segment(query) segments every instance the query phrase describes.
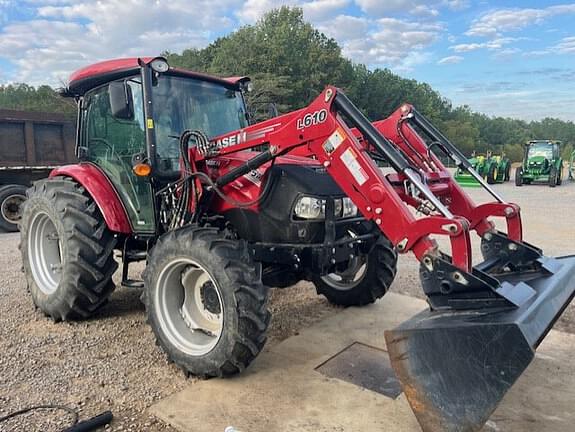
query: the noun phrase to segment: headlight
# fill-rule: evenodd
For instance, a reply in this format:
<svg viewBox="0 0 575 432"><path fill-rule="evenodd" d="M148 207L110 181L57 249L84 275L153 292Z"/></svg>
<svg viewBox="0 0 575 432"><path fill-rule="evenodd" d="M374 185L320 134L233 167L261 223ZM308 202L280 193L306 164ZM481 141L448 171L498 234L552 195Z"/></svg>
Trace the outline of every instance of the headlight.
<svg viewBox="0 0 575 432"><path fill-rule="evenodd" d="M298 199L294 208L294 213L297 218L304 219L325 219L326 200L325 199L308 196L303 196ZM357 208L350 198L346 197L342 199L334 199L334 211L336 218L347 218L356 216L358 212Z"/></svg>
<svg viewBox="0 0 575 432"><path fill-rule="evenodd" d="M294 209L294 212L297 217L304 219L316 219L325 218L325 200L313 197L303 196L297 202Z"/></svg>
<svg viewBox="0 0 575 432"><path fill-rule="evenodd" d="M358 208L357 207L349 197L345 197L342 199L343 203L343 209L342 218L354 217L357 216L358 212Z"/></svg>

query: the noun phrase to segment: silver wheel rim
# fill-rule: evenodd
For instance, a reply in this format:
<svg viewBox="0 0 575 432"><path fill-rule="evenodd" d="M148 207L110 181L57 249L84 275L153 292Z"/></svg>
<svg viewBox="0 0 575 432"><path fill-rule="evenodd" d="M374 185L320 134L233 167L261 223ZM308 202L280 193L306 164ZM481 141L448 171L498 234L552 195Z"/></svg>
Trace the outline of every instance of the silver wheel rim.
<svg viewBox="0 0 575 432"><path fill-rule="evenodd" d="M154 305L156 314L163 332L171 344L187 355L198 356L208 353L215 347L221 337L223 326L223 304L217 284L207 271L201 265L189 258L180 257L174 259L164 267L157 280Z"/></svg>
<svg viewBox="0 0 575 432"><path fill-rule="evenodd" d="M38 212L33 218L30 223L28 242L28 256L31 269L32 275L36 284L43 293L49 295L55 292L58 287L61 278L62 268L61 245L59 237L55 226L49 216L44 212Z"/></svg>
<svg viewBox="0 0 575 432"><path fill-rule="evenodd" d="M342 291L349 290L357 286L364 278L367 272L367 262L366 257L355 257L349 261L349 266L344 271L340 272L329 273L321 278L323 282L324 282L331 287Z"/></svg>
<svg viewBox="0 0 575 432"><path fill-rule="evenodd" d="M5 198L0 207L0 211L3 219L13 224L17 224L21 220L22 212L22 204L26 198L23 194L13 194Z"/></svg>

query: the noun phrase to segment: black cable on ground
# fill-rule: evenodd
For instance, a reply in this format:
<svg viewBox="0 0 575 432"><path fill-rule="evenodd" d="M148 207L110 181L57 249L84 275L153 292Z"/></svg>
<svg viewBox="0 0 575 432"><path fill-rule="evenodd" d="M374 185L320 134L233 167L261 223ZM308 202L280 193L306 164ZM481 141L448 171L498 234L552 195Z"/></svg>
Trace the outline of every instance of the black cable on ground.
<svg viewBox="0 0 575 432"><path fill-rule="evenodd" d="M0 423L35 410L44 409L61 410L66 412L73 416L73 419L70 425L61 432L89 432L99 427L101 427L109 423L113 420L113 415L111 411L105 411L98 415L78 423L79 417L77 411L66 406L58 405L39 405L37 406L28 407L14 412L0 418Z"/></svg>
<svg viewBox="0 0 575 432"><path fill-rule="evenodd" d="M27 413L33 411L41 409L60 410L65 411L74 417L70 426L72 426L78 423L79 417L78 413L73 409L66 406L58 405L39 405L25 408L11 413L7 415L0 418L0 423L1 423L10 419Z"/></svg>

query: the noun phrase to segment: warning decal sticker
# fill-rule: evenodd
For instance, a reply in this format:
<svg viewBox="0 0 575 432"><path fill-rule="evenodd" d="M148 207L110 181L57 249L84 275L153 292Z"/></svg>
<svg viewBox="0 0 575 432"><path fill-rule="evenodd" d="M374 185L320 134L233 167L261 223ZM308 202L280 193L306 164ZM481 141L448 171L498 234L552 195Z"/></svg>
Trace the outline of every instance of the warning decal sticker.
<svg viewBox="0 0 575 432"><path fill-rule="evenodd" d="M342 129L339 126L329 137L323 145L324 150L328 155L335 151L340 144L345 140L346 136Z"/></svg>
<svg viewBox="0 0 575 432"><path fill-rule="evenodd" d="M369 177L365 171L361 166L357 160L357 156L352 148L349 148L343 152L340 157L341 160L350 172L354 178L360 186L364 184L368 179Z"/></svg>

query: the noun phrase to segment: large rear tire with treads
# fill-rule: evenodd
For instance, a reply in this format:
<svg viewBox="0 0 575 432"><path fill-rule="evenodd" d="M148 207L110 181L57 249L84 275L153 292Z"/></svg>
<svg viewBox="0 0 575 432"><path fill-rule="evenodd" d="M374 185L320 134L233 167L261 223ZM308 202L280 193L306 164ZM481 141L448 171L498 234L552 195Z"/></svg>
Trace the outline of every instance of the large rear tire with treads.
<svg viewBox="0 0 575 432"><path fill-rule="evenodd" d="M63 177L55 177L37 182L28 192L28 196L24 206L21 225L21 251L24 271L29 291L36 306L56 321L63 320L88 318L101 307L115 288L112 277L118 265L112 256L117 240L108 229L102 215L93 199L83 187L71 178Z"/></svg>

